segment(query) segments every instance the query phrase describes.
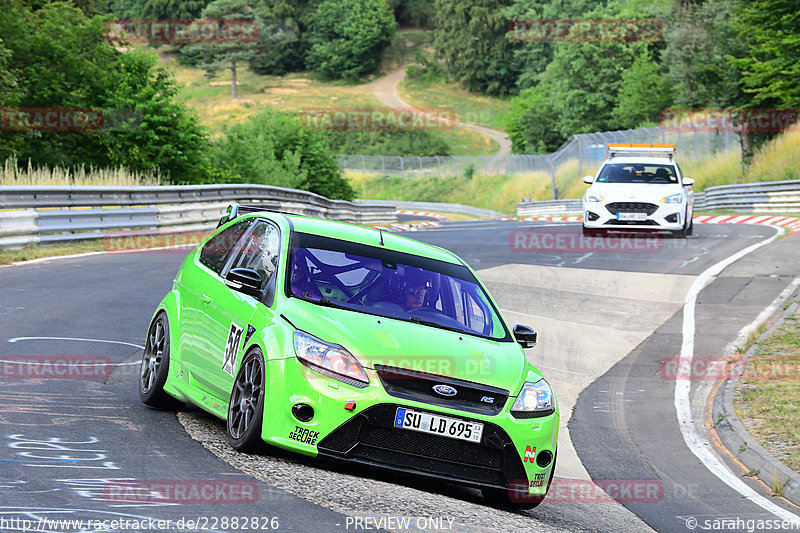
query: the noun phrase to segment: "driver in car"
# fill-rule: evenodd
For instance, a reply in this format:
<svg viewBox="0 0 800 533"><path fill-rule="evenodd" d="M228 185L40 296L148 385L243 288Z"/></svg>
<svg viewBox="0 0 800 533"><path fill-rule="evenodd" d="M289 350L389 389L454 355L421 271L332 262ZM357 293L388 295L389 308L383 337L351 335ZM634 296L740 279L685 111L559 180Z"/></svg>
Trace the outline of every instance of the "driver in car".
<svg viewBox="0 0 800 533"><path fill-rule="evenodd" d="M414 273L408 275L401 289L401 304L405 310L410 310L419 308L423 306L427 294L430 287L430 283L423 275Z"/></svg>

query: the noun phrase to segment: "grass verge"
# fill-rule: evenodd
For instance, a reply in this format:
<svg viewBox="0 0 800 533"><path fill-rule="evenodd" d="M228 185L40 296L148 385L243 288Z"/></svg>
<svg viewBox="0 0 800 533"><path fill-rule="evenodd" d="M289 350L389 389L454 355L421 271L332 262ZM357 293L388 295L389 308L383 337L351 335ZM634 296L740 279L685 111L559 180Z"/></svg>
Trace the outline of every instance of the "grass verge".
<svg viewBox="0 0 800 533"><path fill-rule="evenodd" d="M58 167L33 167L29 160L26 168L20 168L18 161L15 157L9 157L0 168L0 186L67 186L78 185L101 186L132 186L163 185L161 178L157 173L138 173L122 167L114 168L95 168L91 167L87 170L83 166L73 169Z"/></svg>
<svg viewBox="0 0 800 533"><path fill-rule="evenodd" d="M504 131L504 117L511 107L510 100L491 97L469 92L455 82L443 82L428 84L409 80L405 78L398 88L401 99L418 108L454 111L460 122L471 123L498 130Z"/></svg>
<svg viewBox="0 0 800 533"><path fill-rule="evenodd" d="M800 372L800 314L794 313L772 334L760 342L754 356L747 364L737 388L734 402L736 414L750 433L759 440L761 445L795 472L800 473Z"/></svg>

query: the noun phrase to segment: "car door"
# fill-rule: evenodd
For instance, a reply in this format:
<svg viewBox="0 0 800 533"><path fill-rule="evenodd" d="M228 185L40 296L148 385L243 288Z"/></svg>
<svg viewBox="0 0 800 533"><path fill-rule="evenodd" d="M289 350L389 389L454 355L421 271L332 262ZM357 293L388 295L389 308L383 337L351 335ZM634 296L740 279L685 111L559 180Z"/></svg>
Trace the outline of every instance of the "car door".
<svg viewBox="0 0 800 533"><path fill-rule="evenodd" d="M255 312L269 312L260 298L245 294L235 289L224 279L227 273L236 268L245 268L253 270L260 274L262 279L261 285L262 297L270 283L277 267L279 248L279 230L274 224L265 220L258 220L251 227L234 249L221 274L210 279L204 289L202 312L198 314L197 330L202 334L202 340L196 344L198 350L194 353L195 377L197 384L217 398L227 401L231 390L237 361L242 354L252 317Z"/></svg>
<svg viewBox="0 0 800 533"><path fill-rule="evenodd" d="M233 249L246 232L252 223L252 219L247 219L238 222L217 234L207 241L200 250L193 262L185 265L176 281L180 292L179 313L180 325L179 329L180 335L179 341L181 360L191 371L193 359L192 354L196 352L198 315L203 309L203 296L206 286L212 277L221 275Z"/></svg>

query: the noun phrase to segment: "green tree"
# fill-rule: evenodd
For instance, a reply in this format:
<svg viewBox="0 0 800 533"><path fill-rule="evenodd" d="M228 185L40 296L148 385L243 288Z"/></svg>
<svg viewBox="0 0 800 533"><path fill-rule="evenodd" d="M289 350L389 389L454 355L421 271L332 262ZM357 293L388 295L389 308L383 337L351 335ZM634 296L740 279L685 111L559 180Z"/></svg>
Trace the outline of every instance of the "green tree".
<svg viewBox="0 0 800 533"><path fill-rule="evenodd" d="M241 37L226 39L215 39L183 47L181 53L197 60L198 65L206 71L208 77L212 77L220 70L227 69L231 70L231 99L237 99L237 68L242 65L246 65L254 57L257 44L250 36L242 35ZM219 21L253 21L255 14L253 10L254 0L215 0L202 11L201 18Z"/></svg>
<svg viewBox="0 0 800 533"><path fill-rule="evenodd" d="M665 36L667 43L661 59L668 68L668 75L673 82L675 106L688 108L723 107L742 104L750 100L743 91L740 71L727 57L731 56L740 57L746 54L746 48L738 38L733 24L734 0L710 0L700 3L677 2L670 19Z"/></svg>
<svg viewBox="0 0 800 533"><path fill-rule="evenodd" d="M437 57L444 61L451 77L460 83L470 91L502 96L514 92L520 68L514 57L514 51L519 45L507 39L508 20L503 11L513 0L435 0L434 37L433 44Z"/></svg>
<svg viewBox="0 0 800 533"><path fill-rule="evenodd" d="M343 78L354 80L363 74L371 72L378 66L383 50L390 44L394 34L396 23L392 13L384 0L323 0L317 9L311 25L309 39L311 46L306 59L308 68L317 72L328 78Z"/></svg>
<svg viewBox="0 0 800 533"><path fill-rule="evenodd" d="M114 0L111 5L112 12L119 17L133 19L181 20L190 20L198 18L205 7L209 4L211 0Z"/></svg>
<svg viewBox="0 0 800 533"><path fill-rule="evenodd" d="M509 21L509 31L507 38L512 41L520 43L514 48L514 57L519 65L519 75L516 82L519 89L531 88L539 82L539 78L553 58L557 43L528 40L530 36L524 31L524 21L543 21L555 19L570 19L581 18L589 11L606 5L607 0L572 0L568 2L561 0L536 1L528 0L513 0L512 4L505 8L504 13ZM515 28L523 29L518 33Z"/></svg>
<svg viewBox="0 0 800 533"><path fill-rule="evenodd" d="M244 122L231 126L223 139L215 144L212 153L212 160L217 172L217 179L236 182L256 183L308 190L330 198L351 200L355 193L341 173L335 157L321 133L304 130L296 117L267 108Z"/></svg>
<svg viewBox="0 0 800 533"><path fill-rule="evenodd" d="M388 0L389 7L393 12L396 20L400 26L418 28L430 28L435 15L435 8L433 3L429 0Z"/></svg>
<svg viewBox="0 0 800 533"><path fill-rule="evenodd" d="M261 0L256 9L256 17L259 29L258 40L254 56L250 61L250 69L259 74L283 75L288 72L303 71L306 67L306 56L310 47L308 29L312 22L318 4L309 0Z"/></svg>
<svg viewBox="0 0 800 533"><path fill-rule="evenodd" d="M741 65L746 65L751 57L752 50L741 36L745 29L737 26L736 12L743 5L737 0L708 0L697 3L685 2L677 3L669 29L667 33L667 46L662 60L669 66L669 75L674 82L675 107L689 109L747 109L758 105L758 101L747 91ZM772 137L771 133L753 131L745 127L739 134L743 165L747 167L759 146ZM773 80L764 80L767 85L773 84Z"/></svg>
<svg viewBox="0 0 800 533"><path fill-rule="evenodd" d="M650 48L657 48L651 42L611 42L560 42L555 45L553 59L539 77L538 85L515 101L507 120L507 126L516 151L532 151L553 150L573 134L617 129L625 125L616 109L620 102L626 78L641 78L643 66L628 74L637 57L650 54ZM641 8L620 2L612 2L605 6L586 13L585 18L636 18L648 15ZM547 131L539 124L546 124Z"/></svg>
<svg viewBox="0 0 800 533"><path fill-rule="evenodd" d="M800 107L800 7L795 0L741 0L737 3L735 24L740 39L749 45L748 54L733 63L741 69L746 92L753 95L753 105L772 106L781 106L792 108Z"/></svg>
<svg viewBox="0 0 800 533"><path fill-rule="evenodd" d="M0 131L0 145L3 155L14 155L25 164L29 158L35 165L75 167L81 165L105 166L120 165L143 171L159 168L174 181L193 179L204 170L205 133L197 125L195 117L174 99L177 90L173 79L165 70L156 68L157 58L154 54L136 51L120 52L104 40L105 20L100 16L88 17L80 10L65 3L51 3L33 11L21 1L6 0L0 25L5 50L0 61L0 70L12 74L13 89L9 100L4 96L3 104L27 108L89 108L104 111L102 128L85 131Z"/></svg>
<svg viewBox="0 0 800 533"><path fill-rule="evenodd" d="M658 122L664 111L672 104L672 91L670 82L660 71L658 66L651 58L648 53L644 52L634 60L633 65L622 74L622 86L619 92L618 103L613 112L613 116L619 128L634 128Z"/></svg>
<svg viewBox="0 0 800 533"><path fill-rule="evenodd" d="M512 105L505 118L505 129L512 143L512 151L516 153L537 154L545 154L555 151L567 137L552 126L558 122L559 112L556 105L557 95L552 93L552 85L544 83L538 86L523 90L520 95L512 100Z"/></svg>

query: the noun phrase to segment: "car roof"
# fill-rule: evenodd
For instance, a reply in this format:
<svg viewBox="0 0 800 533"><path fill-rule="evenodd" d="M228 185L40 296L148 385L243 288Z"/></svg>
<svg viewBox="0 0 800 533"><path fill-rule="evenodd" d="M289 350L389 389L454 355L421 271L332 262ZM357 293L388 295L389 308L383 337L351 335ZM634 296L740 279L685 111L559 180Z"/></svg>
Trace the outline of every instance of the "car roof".
<svg viewBox="0 0 800 533"><path fill-rule="evenodd" d="M262 213L253 213L245 216L267 218L277 221L280 217L286 219L294 231L328 237L376 247L383 247L387 249L456 264L464 264L454 253L443 248L418 241L391 233L383 228L381 232L376 228L356 225L348 223L286 213L279 213L266 211ZM381 246L381 237L384 242Z"/></svg>

